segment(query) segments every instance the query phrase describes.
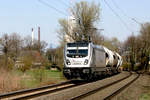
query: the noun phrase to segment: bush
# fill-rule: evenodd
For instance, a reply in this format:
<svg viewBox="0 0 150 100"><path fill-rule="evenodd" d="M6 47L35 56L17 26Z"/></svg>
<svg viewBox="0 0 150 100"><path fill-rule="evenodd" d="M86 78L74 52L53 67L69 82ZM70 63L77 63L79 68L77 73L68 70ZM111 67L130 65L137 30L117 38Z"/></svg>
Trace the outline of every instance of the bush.
<svg viewBox="0 0 150 100"><path fill-rule="evenodd" d="M30 69L32 65L33 59L31 56L25 56L21 59L23 59L22 62L24 65L22 67L18 68L24 73L29 69Z"/></svg>
<svg viewBox="0 0 150 100"><path fill-rule="evenodd" d="M44 67L49 70L51 69L51 66L49 65Z"/></svg>
<svg viewBox="0 0 150 100"><path fill-rule="evenodd" d="M4 56L0 56L0 68L4 69L9 70L13 69L14 65L14 63L13 59L9 58L8 57L7 66L6 65L5 59L6 59Z"/></svg>
<svg viewBox="0 0 150 100"><path fill-rule="evenodd" d="M123 70L127 71L131 70L131 64L129 63L125 63L122 65L123 69Z"/></svg>
<svg viewBox="0 0 150 100"><path fill-rule="evenodd" d="M1 92L0 90L1 93L13 91L20 89L21 87L20 81L21 79L19 76L15 75L11 72L9 72L3 69L0 69L0 74L1 72L0 79L0 88Z"/></svg>
<svg viewBox="0 0 150 100"><path fill-rule="evenodd" d="M39 69L35 69L33 72L33 78L39 82L42 82L45 78L46 80L46 76L45 69L43 68Z"/></svg>
<svg viewBox="0 0 150 100"><path fill-rule="evenodd" d="M140 63L136 63L134 67L134 71L142 70L141 69L142 67Z"/></svg>

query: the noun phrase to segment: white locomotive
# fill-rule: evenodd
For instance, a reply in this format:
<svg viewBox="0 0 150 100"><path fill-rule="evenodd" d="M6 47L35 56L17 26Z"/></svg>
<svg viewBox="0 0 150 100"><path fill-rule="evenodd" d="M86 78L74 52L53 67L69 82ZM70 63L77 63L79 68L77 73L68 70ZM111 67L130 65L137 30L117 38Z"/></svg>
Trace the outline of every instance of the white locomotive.
<svg viewBox="0 0 150 100"><path fill-rule="evenodd" d="M102 76L103 75L111 75L118 72L118 70L122 63L122 58L118 53L114 52L103 46L94 45L93 43L89 42L75 42L73 43L67 43L67 44L64 49L64 67L63 72L64 76L68 79L73 79L80 78L86 80L96 79Z"/></svg>

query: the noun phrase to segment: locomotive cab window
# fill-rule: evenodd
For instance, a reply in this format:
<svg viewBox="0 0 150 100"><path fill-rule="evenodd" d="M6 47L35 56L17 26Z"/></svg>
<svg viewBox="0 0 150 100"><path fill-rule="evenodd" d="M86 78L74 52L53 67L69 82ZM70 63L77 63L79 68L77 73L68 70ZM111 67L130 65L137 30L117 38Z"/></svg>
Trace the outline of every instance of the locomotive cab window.
<svg viewBox="0 0 150 100"><path fill-rule="evenodd" d="M67 43L67 47L88 47L89 43Z"/></svg>
<svg viewBox="0 0 150 100"><path fill-rule="evenodd" d="M67 50L67 57L76 58L80 58L88 56L88 49L80 49L76 50L78 49L75 49L71 50Z"/></svg>

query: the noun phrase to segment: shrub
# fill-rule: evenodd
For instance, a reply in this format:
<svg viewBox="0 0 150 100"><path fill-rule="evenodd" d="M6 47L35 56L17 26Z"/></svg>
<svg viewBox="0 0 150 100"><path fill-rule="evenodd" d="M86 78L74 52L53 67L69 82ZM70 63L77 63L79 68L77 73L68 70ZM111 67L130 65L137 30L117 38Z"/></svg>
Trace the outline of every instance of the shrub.
<svg viewBox="0 0 150 100"><path fill-rule="evenodd" d="M46 79L46 74L44 70L44 68L40 68L42 69L35 69L33 72L33 78L39 82L45 81L43 80Z"/></svg>
<svg viewBox="0 0 150 100"><path fill-rule="evenodd" d="M136 63L134 67L134 71L142 70L141 69L141 64L140 63Z"/></svg>
<svg viewBox="0 0 150 100"><path fill-rule="evenodd" d="M131 64L126 62L125 64L124 62L122 66L124 71L125 69L126 71L129 70L131 70Z"/></svg>
<svg viewBox="0 0 150 100"><path fill-rule="evenodd" d="M19 76L15 75L11 72L9 72L3 69L0 69L0 91L1 93L6 92L14 91L20 89L21 87L20 81L21 79Z"/></svg>

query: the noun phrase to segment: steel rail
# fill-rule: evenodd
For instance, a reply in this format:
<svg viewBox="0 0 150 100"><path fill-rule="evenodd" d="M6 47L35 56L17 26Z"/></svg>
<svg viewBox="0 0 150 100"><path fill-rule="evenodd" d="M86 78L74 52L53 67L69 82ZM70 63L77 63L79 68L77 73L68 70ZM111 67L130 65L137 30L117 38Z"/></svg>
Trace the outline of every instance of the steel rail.
<svg viewBox="0 0 150 100"><path fill-rule="evenodd" d="M35 88L23 90L13 92L5 94L1 94L0 96L0 100L5 99L18 99L16 100L24 99L28 99L37 97L42 96L47 94L56 92L66 89L81 85L88 83L86 82L76 82L76 83L75 85L73 81L67 81L65 82L64 82L52 85L44 86L39 88ZM95 93L95 92L105 88L121 81L131 76L132 74L130 73L129 75L121 79L106 85L104 85L104 86L89 92L84 94L82 94L78 96L72 98L71 100L73 100L77 99L77 100L82 97L86 96L87 94L91 94Z"/></svg>
<svg viewBox="0 0 150 100"><path fill-rule="evenodd" d="M56 90L54 91L58 90L70 87L74 86L77 84L73 84L72 81L65 81L67 82L63 82L56 84L44 86L37 88L26 89L12 92L3 94L0 94L0 100L5 99L14 98L12 99L17 99L25 96L18 97L18 96L26 94L28 97L29 95L27 94L32 93L33 96L34 92L40 91L48 89L53 88L53 89L49 91L53 91Z"/></svg>
<svg viewBox="0 0 150 100"><path fill-rule="evenodd" d="M110 86L118 83L128 78L133 74L131 72L129 75L121 79L108 84L104 85L103 87L99 87L99 88L93 90L83 94L81 94L77 96L71 98L71 100L79 100L85 97L93 94L97 92Z"/></svg>
<svg viewBox="0 0 150 100"><path fill-rule="evenodd" d="M59 86L56 88L52 90L48 90L43 92L43 91L33 94L25 96L19 97L18 96L17 100L25 100L34 98L42 96L48 94L56 92L70 88L72 88L80 85L87 84L87 82L81 82L77 83L74 84L74 82L72 85L64 87L59 87ZM39 91L40 91L40 90L39 89Z"/></svg>
<svg viewBox="0 0 150 100"><path fill-rule="evenodd" d="M82 82L77 83L73 86L65 88L57 89L56 89L52 91L40 92L36 94L26 96L18 98L16 98L20 100L21 98L21 100L32 99L42 96L52 93L55 93L65 89L72 88L76 86L87 84L90 82L88 81L84 81L81 83ZM125 77L129 77L130 73L128 76ZM97 82L95 81L90 81L93 82Z"/></svg>
<svg viewBox="0 0 150 100"><path fill-rule="evenodd" d="M125 89L139 78L140 74L138 74L137 77L136 77L131 81L125 85L114 92L108 96L103 99L105 100L110 100L118 94L120 93Z"/></svg>

